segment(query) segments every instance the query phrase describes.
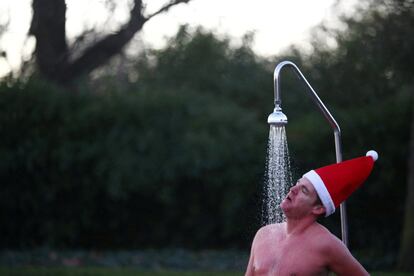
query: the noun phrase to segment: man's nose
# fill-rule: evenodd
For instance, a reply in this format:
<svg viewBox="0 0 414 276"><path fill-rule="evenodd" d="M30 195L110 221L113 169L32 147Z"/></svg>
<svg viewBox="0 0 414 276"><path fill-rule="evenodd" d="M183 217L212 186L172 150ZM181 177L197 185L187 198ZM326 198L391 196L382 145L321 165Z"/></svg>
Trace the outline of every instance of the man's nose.
<svg viewBox="0 0 414 276"><path fill-rule="evenodd" d="M295 194L297 193L297 186L292 186L290 189L291 192Z"/></svg>

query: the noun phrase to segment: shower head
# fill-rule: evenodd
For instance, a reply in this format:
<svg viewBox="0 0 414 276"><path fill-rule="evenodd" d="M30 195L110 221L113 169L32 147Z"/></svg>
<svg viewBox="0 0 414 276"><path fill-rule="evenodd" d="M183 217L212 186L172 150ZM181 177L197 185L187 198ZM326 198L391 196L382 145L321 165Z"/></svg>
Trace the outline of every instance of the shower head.
<svg viewBox="0 0 414 276"><path fill-rule="evenodd" d="M278 126L282 126L286 125L288 121L287 117L282 111L281 107L278 105L277 104L273 112L268 117L268 121L267 119L268 124Z"/></svg>

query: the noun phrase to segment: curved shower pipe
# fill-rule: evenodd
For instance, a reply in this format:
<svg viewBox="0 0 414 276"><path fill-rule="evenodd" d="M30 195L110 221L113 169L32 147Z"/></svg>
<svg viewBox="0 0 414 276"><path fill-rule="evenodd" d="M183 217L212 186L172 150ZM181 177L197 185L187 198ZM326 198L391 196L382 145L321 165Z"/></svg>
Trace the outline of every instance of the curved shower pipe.
<svg viewBox="0 0 414 276"><path fill-rule="evenodd" d="M280 80L280 76L281 70L285 67L289 67L293 68L298 77L303 81L304 81L308 89L309 94L313 101L318 107L324 117L328 122L334 132L335 147L336 157L336 162L338 163L342 161L341 138L341 132L340 128L338 124L312 87L297 66L292 62L288 61L284 61L279 63L276 67L274 71L274 96L275 108L273 113L269 115L268 120L268 124L281 125L287 124L287 118L285 114L283 114L281 107ZM345 201L340 204L341 228L342 241L348 248L348 227L346 209L346 205Z"/></svg>

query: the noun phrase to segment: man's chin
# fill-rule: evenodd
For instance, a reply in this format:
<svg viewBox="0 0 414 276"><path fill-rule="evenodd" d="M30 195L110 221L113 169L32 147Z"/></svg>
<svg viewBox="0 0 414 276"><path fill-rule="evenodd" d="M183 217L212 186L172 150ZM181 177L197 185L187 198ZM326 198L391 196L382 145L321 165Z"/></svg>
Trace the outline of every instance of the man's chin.
<svg viewBox="0 0 414 276"><path fill-rule="evenodd" d="M289 203L287 199L284 199L280 204L280 207L282 210L284 214L286 209L287 210Z"/></svg>

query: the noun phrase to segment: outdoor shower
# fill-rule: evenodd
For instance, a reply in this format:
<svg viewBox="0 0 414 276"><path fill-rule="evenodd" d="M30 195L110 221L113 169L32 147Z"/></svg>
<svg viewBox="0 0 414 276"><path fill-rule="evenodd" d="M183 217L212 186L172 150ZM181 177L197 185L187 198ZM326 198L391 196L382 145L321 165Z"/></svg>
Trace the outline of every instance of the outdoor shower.
<svg viewBox="0 0 414 276"><path fill-rule="evenodd" d="M328 122L332 128L334 132L335 147L336 157L336 162L338 163L342 161L341 141L341 132L339 126L333 117L320 99L315 91L295 64L289 61L284 61L279 63L276 67L274 71L274 91L275 107L273 112L268 117L268 123L272 126L282 126L286 125L288 121L286 115L282 111L281 105L280 82L280 76L281 70L285 67L289 67L293 68L299 78L300 79L305 82L306 86L310 89L308 91L310 96L314 103L318 106L324 117ZM345 201L340 205L341 227L342 242L348 247L348 228Z"/></svg>

